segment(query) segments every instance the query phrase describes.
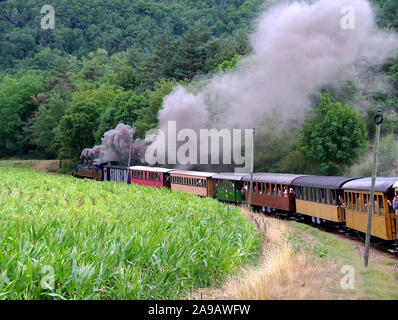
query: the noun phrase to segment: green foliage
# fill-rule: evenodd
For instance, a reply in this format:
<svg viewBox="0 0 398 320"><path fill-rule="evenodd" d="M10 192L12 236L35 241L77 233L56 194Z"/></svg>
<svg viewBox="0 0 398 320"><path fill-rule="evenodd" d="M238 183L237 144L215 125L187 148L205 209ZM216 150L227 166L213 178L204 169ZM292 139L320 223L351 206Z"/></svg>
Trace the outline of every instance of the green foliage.
<svg viewBox="0 0 398 320"><path fill-rule="evenodd" d="M71 299L110 299L114 300L147 299L177 299L188 295L193 289L218 285L229 273L237 271L242 265L251 262L257 257L261 241L255 229L237 208L228 207L212 199L204 199L188 194L119 183L101 183L69 177L52 176L25 169L0 168L0 214L2 218L0 226L2 237L2 253L0 257L0 296L4 299L43 299L48 300ZM48 274L44 267L50 267L54 272L54 285L43 290L43 276Z"/></svg>
<svg viewBox="0 0 398 320"><path fill-rule="evenodd" d="M133 126L137 120L140 110L143 110L144 114L148 112L147 107L146 109L147 102L145 97L136 95L134 91L126 91L116 96L112 101L110 105L106 110L101 116L98 128L95 135L95 138L98 144L101 138L105 132L115 128L117 124L122 123L127 124Z"/></svg>
<svg viewBox="0 0 398 320"><path fill-rule="evenodd" d="M251 22L260 9L278 3L278 0L236 0L230 1L208 0L191 1L155 0L120 0L112 1L54 0L52 4L56 12L56 28L52 31L39 29L41 1L36 0L23 1L8 1L0 3L0 68L0 157L20 156L48 158L77 156L82 148L89 147L100 140L101 135L121 121L136 125L136 136L143 138L148 130L158 126L157 113L162 108L163 99L180 83L188 83L201 75L234 69L240 58L251 52L247 34L253 29ZM277 127L265 123L265 129L258 131L256 147L256 170L265 171L312 173L330 172L323 160L311 158L301 149L297 147L297 128L277 131ZM378 73L382 80L390 82L392 90L388 92L383 88L372 88L372 93L364 96L365 91L355 78L328 88L334 98L344 104L356 105L365 100L370 102L370 109L364 111L370 139L374 136L373 114L378 103L383 104L385 114L382 135L398 134L398 57L387 62ZM377 14L379 26L388 28L396 27L396 0L372 0L378 9Z"/></svg>
<svg viewBox="0 0 398 320"><path fill-rule="evenodd" d="M211 34L210 28L201 21L196 23L188 30L177 44L177 50L172 61L172 68L174 71L175 76L177 80L181 80L188 79L190 82L194 76L204 72L204 67L207 56L206 53Z"/></svg>
<svg viewBox="0 0 398 320"><path fill-rule="evenodd" d="M381 139L379 146L378 161L377 176L387 176L394 175L396 171L398 164L398 143L395 138L394 134L390 134ZM369 165L361 170L361 174L368 176L372 175L372 164Z"/></svg>
<svg viewBox="0 0 398 320"><path fill-rule="evenodd" d="M135 124L136 130L136 137L144 138L146 133L148 130L157 128L158 122L157 115L163 104L164 97L171 93L174 88L180 83L174 80L167 81L165 80L161 80L155 84L155 90L147 92L148 100L148 107L140 109L137 112L138 116Z"/></svg>
<svg viewBox="0 0 398 320"><path fill-rule="evenodd" d="M28 120L35 110L37 108L33 99L36 95L44 91L44 83L41 77L34 75L25 75L20 78L8 76L4 77L0 83L0 156L21 155L29 152L28 141L28 137L24 133L24 129L27 125Z"/></svg>
<svg viewBox="0 0 398 320"><path fill-rule="evenodd" d="M315 245L313 249L315 254L320 258L324 258L328 256L328 249L320 246Z"/></svg>
<svg viewBox="0 0 398 320"><path fill-rule="evenodd" d="M44 47L48 47L81 58L101 48L107 51L111 55L128 49L132 49L140 54L145 61L145 56L157 46L158 40L157 36L163 34L168 29L172 38L179 39L200 19L203 25L213 25L212 36L219 38L225 37L239 29L247 28L251 19L265 0L242 0L226 1L204 0L197 1L183 0L176 2L172 0L118 0L105 2L98 0L87 1L53 0L51 4L54 8L56 13L56 28L52 30L40 30L40 10L43 4L40 0L31 0L22 2L8 1L1 3L0 20L1 31L0 66L14 66L18 60L32 57Z"/></svg>
<svg viewBox="0 0 398 320"><path fill-rule="evenodd" d="M398 165L397 161L398 159L398 144L393 134L391 134L383 138L380 142L379 151L378 174L382 176L388 176L393 173L396 169Z"/></svg>
<svg viewBox="0 0 398 320"><path fill-rule="evenodd" d="M339 175L344 173L346 167L350 165L357 158L367 145L367 132L365 123L361 116L351 107L347 105L342 106L339 102L333 102L331 96L326 92L321 95L321 102L314 110L312 117L306 119L303 125L299 139L298 147L299 151L309 159L319 164L319 173L323 175Z"/></svg>
<svg viewBox="0 0 398 320"><path fill-rule="evenodd" d="M56 136L61 146L59 156L64 157L78 156L84 148L93 146L95 142L95 134L98 129L101 115L107 110L114 98L123 91L116 87L101 85L99 88L91 90L78 92L73 96L71 106L67 109L65 114L62 118L56 130Z"/></svg>
<svg viewBox="0 0 398 320"><path fill-rule="evenodd" d="M378 23L381 27L390 28L388 27L393 27L398 28L398 2L395 0L372 0L372 2L376 5L378 9L377 12L377 17Z"/></svg>
<svg viewBox="0 0 398 320"><path fill-rule="evenodd" d="M221 63L214 71L217 72L222 71L226 71L234 69L238 62L242 57L243 56L235 55L231 60L227 60Z"/></svg>
<svg viewBox="0 0 398 320"><path fill-rule="evenodd" d="M255 151L256 155L255 160L255 170L258 172L285 172L285 168L281 166L281 160L289 153L294 150L297 138L297 129L293 128L289 130L281 132L278 128L278 119L274 118L270 118L265 120L260 130L256 133L255 146Z"/></svg>
<svg viewBox="0 0 398 320"><path fill-rule="evenodd" d="M60 147L59 142L56 138L56 129L65 112L69 105L70 101L69 97L63 97L59 94L52 95L47 102L39 106L38 110L30 120L30 125L31 143L37 146L38 152L42 158L48 158L46 159L56 158Z"/></svg>

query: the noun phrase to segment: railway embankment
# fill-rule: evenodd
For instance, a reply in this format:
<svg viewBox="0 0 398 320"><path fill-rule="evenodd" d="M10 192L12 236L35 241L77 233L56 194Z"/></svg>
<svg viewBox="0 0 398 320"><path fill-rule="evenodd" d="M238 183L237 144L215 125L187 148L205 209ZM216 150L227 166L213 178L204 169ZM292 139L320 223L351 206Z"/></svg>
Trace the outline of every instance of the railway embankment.
<svg viewBox="0 0 398 320"><path fill-rule="evenodd" d="M281 220L243 209L241 210L257 229L263 240L263 249L262 256L257 265L244 268L237 274L228 279L221 288L209 288L198 291L194 298L199 299L258 299L262 300L285 299L303 300L314 299L341 300L348 299L398 299L398 259L376 249L371 248L371 260L368 269L364 268L361 248L363 244L358 240L346 239L342 236L325 232L309 225L293 221Z"/></svg>

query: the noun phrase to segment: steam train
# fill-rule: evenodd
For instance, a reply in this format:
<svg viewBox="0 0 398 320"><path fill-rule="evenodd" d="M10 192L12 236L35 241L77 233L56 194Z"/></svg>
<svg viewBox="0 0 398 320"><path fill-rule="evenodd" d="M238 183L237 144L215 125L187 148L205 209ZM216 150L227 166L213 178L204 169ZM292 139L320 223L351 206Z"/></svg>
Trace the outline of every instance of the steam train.
<svg viewBox="0 0 398 320"><path fill-rule="evenodd" d="M253 178L253 188L251 205L265 212L277 211L283 213L304 215L312 218L314 222L319 223L332 222L362 233L366 232L371 184L371 178L300 175L272 173L254 173ZM204 197L212 197L224 202L238 204L247 203L249 198L249 191L250 175L246 174L204 172L140 166L129 167L125 166L120 166L115 163L98 163L88 162L78 166L76 176L101 181L116 181L159 188L169 188L173 190L193 194ZM392 241L398 240L397 230L398 226L398 210L394 211L392 204L394 196L398 194L398 177L378 177L376 181L374 200L372 226L372 236L383 240Z"/></svg>

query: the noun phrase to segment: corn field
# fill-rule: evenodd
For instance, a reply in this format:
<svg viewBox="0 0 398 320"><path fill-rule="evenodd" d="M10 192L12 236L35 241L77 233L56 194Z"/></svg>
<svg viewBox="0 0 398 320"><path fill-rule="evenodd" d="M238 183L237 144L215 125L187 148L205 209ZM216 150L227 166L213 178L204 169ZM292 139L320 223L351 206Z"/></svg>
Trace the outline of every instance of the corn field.
<svg viewBox="0 0 398 320"><path fill-rule="evenodd" d="M254 261L258 255L260 244L259 235L237 208L228 207L214 200L170 191L117 183L89 181L62 176L53 176L26 169L0 168L0 298L5 299L173 299L186 297L193 289L216 285L229 274L237 270L240 266Z"/></svg>

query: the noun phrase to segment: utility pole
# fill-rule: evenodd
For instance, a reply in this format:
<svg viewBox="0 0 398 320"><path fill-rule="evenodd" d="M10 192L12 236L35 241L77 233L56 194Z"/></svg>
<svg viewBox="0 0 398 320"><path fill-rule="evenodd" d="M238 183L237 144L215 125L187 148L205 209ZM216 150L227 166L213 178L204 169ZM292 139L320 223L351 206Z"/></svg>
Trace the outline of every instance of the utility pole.
<svg viewBox="0 0 398 320"><path fill-rule="evenodd" d="M134 131L132 126L130 141L129 153L128 164L127 171L129 175L130 172L129 167L130 169L131 158L132 146ZM126 182L128 183L128 177Z"/></svg>
<svg viewBox="0 0 398 320"><path fill-rule="evenodd" d="M253 189L253 181L254 163L254 158L255 138L255 134L256 130L257 129L253 128L253 132L252 147L251 167L250 180L249 194L248 207L249 209L251 206Z"/></svg>
<svg viewBox="0 0 398 320"><path fill-rule="evenodd" d="M377 172L378 152L380 136L380 131L382 122L383 122L382 108L379 104L378 110L374 118L374 121L376 125L376 131L375 144L374 157L372 175L372 182L371 186L369 206L368 221L366 236L365 244L364 261L364 266L367 267L369 259L370 242L371 234L372 220L374 200L375 187Z"/></svg>

